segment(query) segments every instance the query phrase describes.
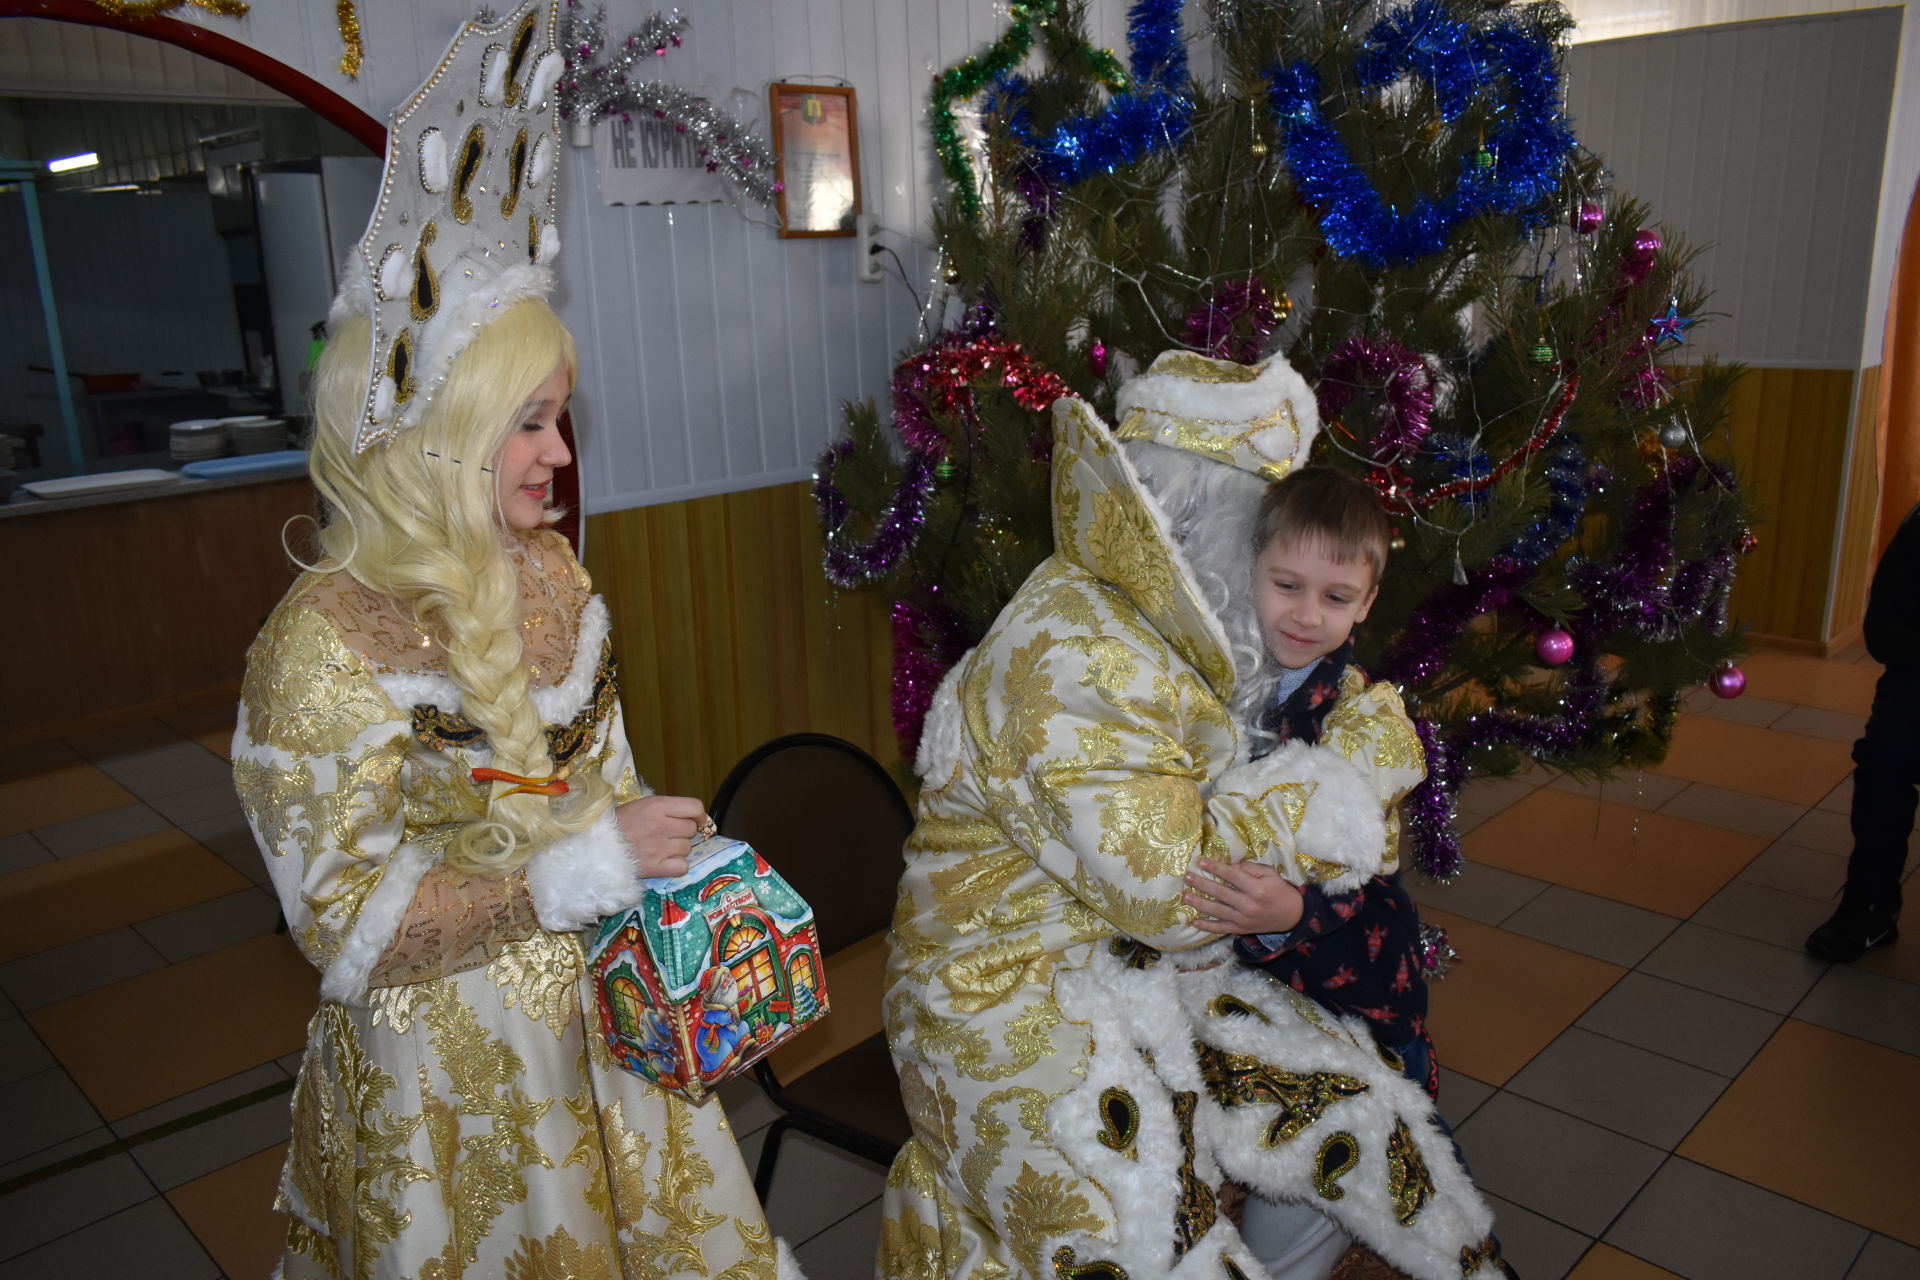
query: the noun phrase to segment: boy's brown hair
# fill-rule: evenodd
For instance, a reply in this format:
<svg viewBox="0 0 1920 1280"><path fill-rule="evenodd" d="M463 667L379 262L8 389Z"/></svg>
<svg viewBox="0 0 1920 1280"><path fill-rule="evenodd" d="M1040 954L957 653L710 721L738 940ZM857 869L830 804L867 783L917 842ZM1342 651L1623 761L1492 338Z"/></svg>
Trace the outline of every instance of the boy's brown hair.
<svg viewBox="0 0 1920 1280"><path fill-rule="evenodd" d="M1328 465L1311 465L1297 469L1269 486L1259 507L1253 544L1256 557L1275 541L1318 541L1332 559L1342 562L1365 561L1371 567L1376 587L1384 574L1391 535L1390 521L1375 492L1364 481Z"/></svg>

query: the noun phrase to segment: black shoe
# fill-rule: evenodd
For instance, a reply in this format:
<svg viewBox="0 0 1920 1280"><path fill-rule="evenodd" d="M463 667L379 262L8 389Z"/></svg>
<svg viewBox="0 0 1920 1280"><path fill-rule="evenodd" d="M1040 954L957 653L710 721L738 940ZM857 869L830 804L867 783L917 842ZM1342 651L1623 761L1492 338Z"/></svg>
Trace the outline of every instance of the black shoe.
<svg viewBox="0 0 1920 1280"><path fill-rule="evenodd" d="M1835 963L1852 963L1868 951L1890 943L1898 937L1897 925L1898 909L1887 905L1863 906L1848 905L1844 901L1834 915L1810 934L1805 943L1805 950L1814 957Z"/></svg>

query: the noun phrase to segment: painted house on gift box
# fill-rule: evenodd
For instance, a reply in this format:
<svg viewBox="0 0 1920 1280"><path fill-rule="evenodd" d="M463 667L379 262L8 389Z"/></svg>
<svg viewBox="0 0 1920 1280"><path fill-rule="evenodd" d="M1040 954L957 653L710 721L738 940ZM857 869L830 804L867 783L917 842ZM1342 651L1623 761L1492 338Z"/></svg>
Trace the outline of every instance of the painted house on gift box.
<svg viewBox="0 0 1920 1280"><path fill-rule="evenodd" d="M761 1057L827 1011L811 908L754 850L741 842L725 841L678 879L651 887L638 907L605 919L590 952L607 1045L624 1067L697 1101L721 1081Z"/></svg>

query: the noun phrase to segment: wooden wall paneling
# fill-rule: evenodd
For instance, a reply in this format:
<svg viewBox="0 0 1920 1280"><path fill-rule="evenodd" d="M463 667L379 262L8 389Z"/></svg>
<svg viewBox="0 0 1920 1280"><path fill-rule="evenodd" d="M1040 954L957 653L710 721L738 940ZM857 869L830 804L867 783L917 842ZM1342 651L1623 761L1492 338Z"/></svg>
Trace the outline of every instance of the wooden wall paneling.
<svg viewBox="0 0 1920 1280"><path fill-rule="evenodd" d="M898 755L888 724L887 679L890 648L884 603L864 593L836 592L818 567L820 544L809 487L801 482L590 517L587 566L612 609L628 727L640 770L658 790L709 798L728 770L746 751L779 734L811 729L847 738L889 763Z"/></svg>
<svg viewBox="0 0 1920 1280"><path fill-rule="evenodd" d="M1756 632L1814 642L1824 641L1829 566L1837 532L1839 492L1846 463L1846 433L1854 379L1853 370L1842 369L1753 368L1738 384L1730 407L1729 428L1743 483L1761 510L1760 547L1741 564L1732 601L1732 615Z"/></svg>
<svg viewBox="0 0 1920 1280"><path fill-rule="evenodd" d="M1825 639L1845 643L1853 637L1864 617L1868 589L1875 561L1875 541L1881 493L1877 462L1877 421L1880 398L1881 366L1875 365L1861 371L1854 401L1852 442L1850 452L1845 508L1841 516L1840 553Z"/></svg>
<svg viewBox="0 0 1920 1280"><path fill-rule="evenodd" d="M312 511L312 489L304 477L205 492L0 520L0 561L9 565L8 586L14 599L31 603L12 612L0 634L0 669L7 673L0 734L10 738L105 712L162 706L239 683L246 648L297 572L281 549L280 530L289 517Z"/></svg>

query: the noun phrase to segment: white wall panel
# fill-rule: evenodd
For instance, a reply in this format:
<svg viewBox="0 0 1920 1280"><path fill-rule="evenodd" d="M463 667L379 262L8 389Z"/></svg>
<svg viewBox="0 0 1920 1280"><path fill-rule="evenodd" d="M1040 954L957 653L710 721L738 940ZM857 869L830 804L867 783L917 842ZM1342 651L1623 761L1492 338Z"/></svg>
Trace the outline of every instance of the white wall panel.
<svg viewBox="0 0 1920 1280"><path fill-rule="evenodd" d="M1727 313L1689 333L1692 350L1761 364L1852 366L1865 338L1875 225L1899 37L1899 11L1881 9L1696 29L1582 44L1570 51L1568 104L1578 137L1610 165L1620 190L1652 204L1654 217L1699 250L1697 273L1715 290L1710 309Z"/></svg>

